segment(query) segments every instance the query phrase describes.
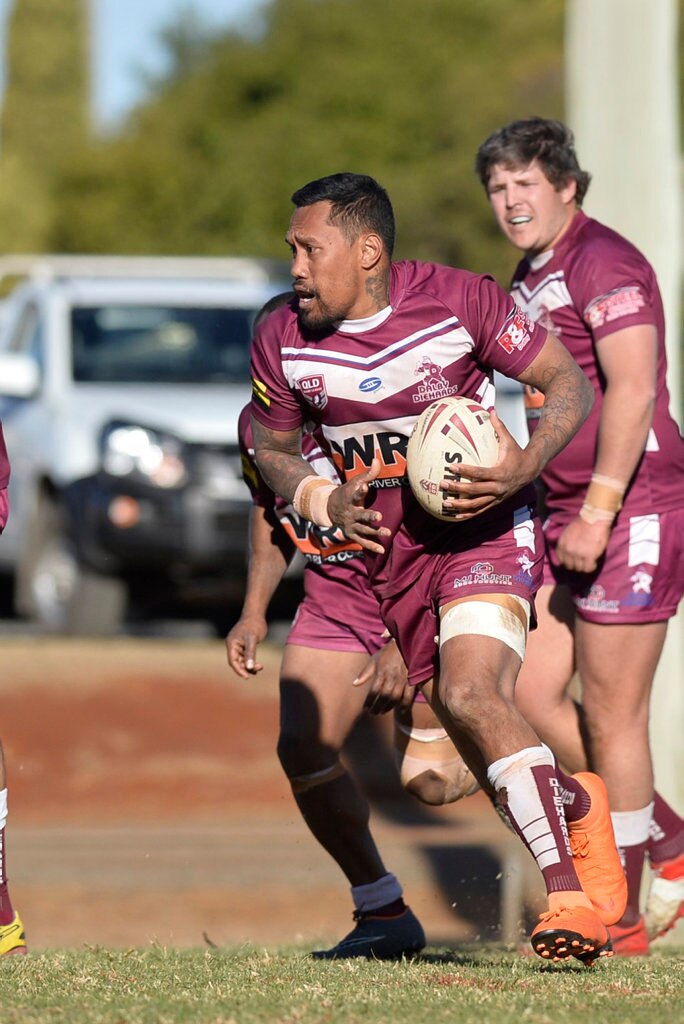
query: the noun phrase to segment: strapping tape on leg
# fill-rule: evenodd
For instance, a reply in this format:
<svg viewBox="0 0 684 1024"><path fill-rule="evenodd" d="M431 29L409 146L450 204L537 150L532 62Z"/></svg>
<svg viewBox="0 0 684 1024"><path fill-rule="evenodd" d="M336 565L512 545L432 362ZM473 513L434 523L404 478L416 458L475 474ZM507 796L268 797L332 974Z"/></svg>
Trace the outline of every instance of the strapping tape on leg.
<svg viewBox="0 0 684 1024"><path fill-rule="evenodd" d="M508 646L523 660L525 655L527 631L529 624L529 604L515 595L511 595L520 605L526 615L527 627L513 611L492 601L463 601L450 607L442 617L440 625L440 648L448 640L459 635L484 635L501 641Z"/></svg>
<svg viewBox="0 0 684 1024"><path fill-rule="evenodd" d="M407 727L395 721L395 729L409 739L407 743L396 744L396 755L402 786L407 789L411 782L430 772L444 780L444 803L452 803L477 791L479 785L451 742L445 730L438 728L424 729ZM420 797L419 789L412 787L411 792Z"/></svg>
<svg viewBox="0 0 684 1024"><path fill-rule="evenodd" d="M302 793L324 784L331 782L345 774L345 767L338 761L333 765L319 771L295 777L289 779L293 793L297 794Z"/></svg>

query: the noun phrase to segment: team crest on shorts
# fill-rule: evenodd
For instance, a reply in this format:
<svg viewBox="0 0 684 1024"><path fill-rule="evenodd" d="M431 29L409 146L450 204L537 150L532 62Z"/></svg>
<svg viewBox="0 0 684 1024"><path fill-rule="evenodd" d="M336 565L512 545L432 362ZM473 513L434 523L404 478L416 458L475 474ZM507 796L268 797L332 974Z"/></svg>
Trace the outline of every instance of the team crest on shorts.
<svg viewBox="0 0 684 1024"><path fill-rule="evenodd" d="M321 410L327 406L328 398L324 377L322 374L314 374L299 379L296 384L305 400L316 409Z"/></svg>

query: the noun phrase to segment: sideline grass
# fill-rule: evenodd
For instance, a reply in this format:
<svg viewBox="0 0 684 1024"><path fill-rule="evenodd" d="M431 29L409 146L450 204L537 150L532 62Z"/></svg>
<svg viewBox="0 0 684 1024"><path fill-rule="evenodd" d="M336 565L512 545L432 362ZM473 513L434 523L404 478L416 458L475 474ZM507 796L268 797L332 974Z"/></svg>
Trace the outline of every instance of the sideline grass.
<svg viewBox="0 0 684 1024"><path fill-rule="evenodd" d="M179 950L153 946L144 950L108 950L96 948L34 954L0 960L0 1019L3 1024L225 1024L391 1024L408 1019L414 1024L555 1024L670 1024L680 1017L684 1003L684 949L668 949L645 960L611 959L588 969L573 961L557 968L530 957L479 945L454 951L433 949L412 964L351 961L320 963L309 960L301 948L269 950L250 947L209 950Z"/></svg>

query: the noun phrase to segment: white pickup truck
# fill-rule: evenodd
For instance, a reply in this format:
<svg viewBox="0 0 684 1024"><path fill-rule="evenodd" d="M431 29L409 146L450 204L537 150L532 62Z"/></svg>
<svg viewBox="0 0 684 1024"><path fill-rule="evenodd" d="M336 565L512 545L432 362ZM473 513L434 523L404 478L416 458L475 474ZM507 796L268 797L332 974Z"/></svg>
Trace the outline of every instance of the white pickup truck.
<svg viewBox="0 0 684 1024"><path fill-rule="evenodd" d="M0 258L0 277L24 275L3 305L0 326L0 413L12 469L9 523L0 543L0 574L12 577L15 611L52 631L91 634L115 632L123 622L130 599L139 607L167 606L175 601L214 601L236 595L244 580L249 497L241 478L236 428L239 411L249 398L249 344L254 314L270 296L291 286L286 266L251 259L211 258L76 257Z"/></svg>

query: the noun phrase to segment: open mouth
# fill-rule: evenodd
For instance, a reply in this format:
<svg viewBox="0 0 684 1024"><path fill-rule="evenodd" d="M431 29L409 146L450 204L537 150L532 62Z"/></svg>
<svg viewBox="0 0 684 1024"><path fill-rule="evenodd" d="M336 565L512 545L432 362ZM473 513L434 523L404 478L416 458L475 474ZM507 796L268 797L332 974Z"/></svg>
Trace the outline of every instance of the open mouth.
<svg viewBox="0 0 684 1024"><path fill-rule="evenodd" d="M510 223L515 226L522 225L531 222L532 219L531 216L525 215L520 215L510 219Z"/></svg>
<svg viewBox="0 0 684 1024"><path fill-rule="evenodd" d="M300 307L305 307L311 304L315 297L315 292L311 290L300 288L294 288L297 295Z"/></svg>

